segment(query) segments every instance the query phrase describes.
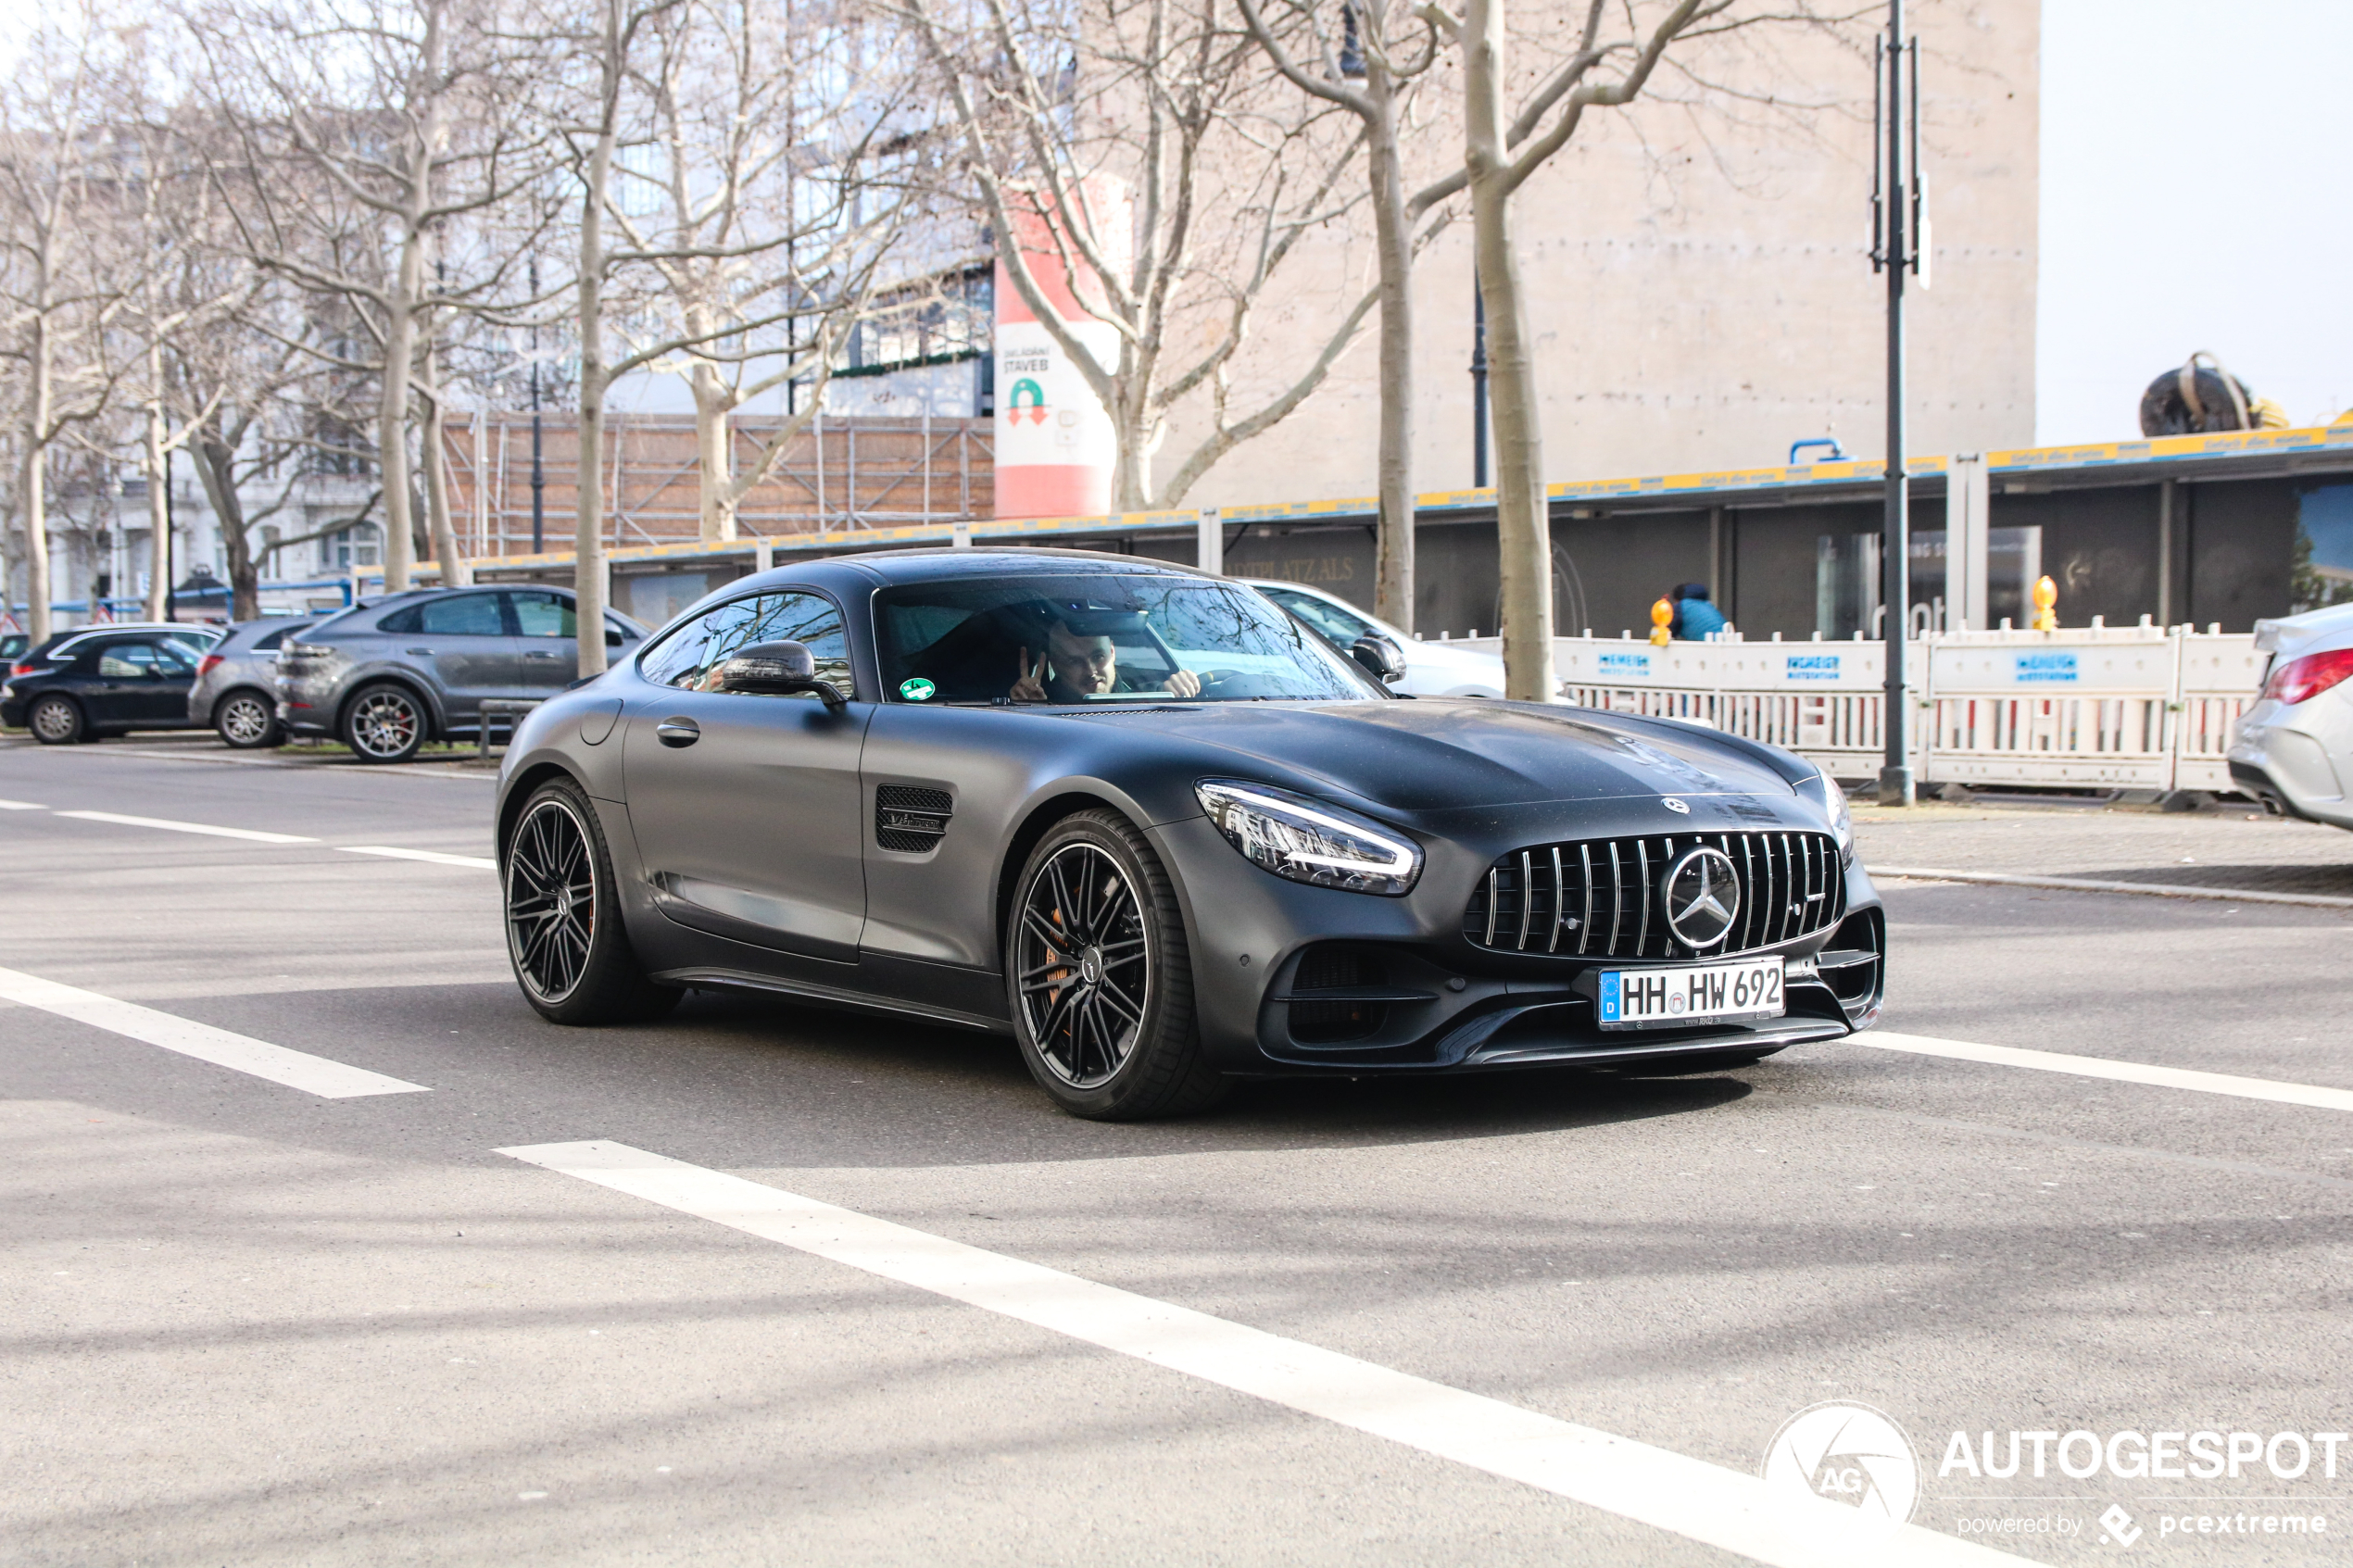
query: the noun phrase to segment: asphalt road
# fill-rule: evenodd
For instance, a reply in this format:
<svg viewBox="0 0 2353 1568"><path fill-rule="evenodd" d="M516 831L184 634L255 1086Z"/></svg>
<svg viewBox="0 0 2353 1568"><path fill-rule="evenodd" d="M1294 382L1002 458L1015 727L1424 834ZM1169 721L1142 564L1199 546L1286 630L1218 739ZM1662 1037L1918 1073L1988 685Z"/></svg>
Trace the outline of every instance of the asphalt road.
<svg viewBox="0 0 2353 1568"><path fill-rule="evenodd" d="M1442 1083L1263 1084L1196 1121L1111 1127L1063 1118L1028 1084L1010 1044L761 1002L695 996L659 1026L585 1032L544 1024L507 978L487 856L489 781L458 772L170 760L118 746L0 748L6 972L121 1001L0 1002L0 1563L1718 1563L1769 1554L1737 1512L1783 1423L1825 1399L1874 1406L1906 1433L1919 1464L1918 1527L1849 1556L1867 1562L2094 1558L2226 1564L2353 1561L2353 1440L2323 1474L2322 1435L2353 1430L2347 1273L2353 1225L2353 1032L2345 1023L2353 911L1947 884L1891 884L1894 984L1886 1025L1921 1047L1806 1047L1742 1071L1664 1080L1556 1073ZM423 1088L333 1098L148 1043L181 1020ZM2121 1461L2092 1476L1969 1475L1951 1443L2087 1431ZM2282 1464L2180 1480L2124 1476L2138 1434L2247 1434ZM571 1173L618 1148L648 1197ZM1801 1530L1776 1561L1835 1561ZM2054 1055L1969 1060L1970 1045Z"/></svg>

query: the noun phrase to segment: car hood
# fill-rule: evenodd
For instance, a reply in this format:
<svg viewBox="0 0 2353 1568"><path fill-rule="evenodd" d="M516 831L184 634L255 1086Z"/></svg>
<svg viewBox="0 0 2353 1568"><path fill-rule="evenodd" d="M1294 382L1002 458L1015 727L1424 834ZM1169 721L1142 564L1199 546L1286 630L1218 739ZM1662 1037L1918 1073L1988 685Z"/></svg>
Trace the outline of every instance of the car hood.
<svg viewBox="0 0 2353 1568"><path fill-rule="evenodd" d="M1249 776L1253 759L1295 782L1413 813L1527 803L1673 795L1791 795L1790 782L1765 763L1705 732L1571 708L1469 698L1336 704L1245 703L1094 710L1076 715L1088 721L1146 727L1233 754L1236 771Z"/></svg>

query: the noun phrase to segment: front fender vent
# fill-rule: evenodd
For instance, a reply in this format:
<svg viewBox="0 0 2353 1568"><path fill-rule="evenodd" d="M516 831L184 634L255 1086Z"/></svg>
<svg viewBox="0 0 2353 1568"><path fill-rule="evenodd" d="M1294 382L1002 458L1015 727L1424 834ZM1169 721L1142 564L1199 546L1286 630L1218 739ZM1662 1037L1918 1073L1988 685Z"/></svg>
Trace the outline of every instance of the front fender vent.
<svg viewBox="0 0 2353 1568"><path fill-rule="evenodd" d="M952 798L947 791L916 786L887 784L877 786L875 796L875 840L882 849L904 853L925 853L935 848L944 837L952 817Z"/></svg>
<svg viewBox="0 0 2353 1568"><path fill-rule="evenodd" d="M1660 879L1678 856L1699 846L1720 850L1731 860L1741 897L1734 927L1705 956L1724 957L1810 935L1845 914L1843 869L1836 844L1828 834L1778 831L1691 834L1541 846L1505 855L1483 876L1466 909L1463 934L1473 946L1504 953L1616 959L1684 959L1702 955L1669 931Z"/></svg>

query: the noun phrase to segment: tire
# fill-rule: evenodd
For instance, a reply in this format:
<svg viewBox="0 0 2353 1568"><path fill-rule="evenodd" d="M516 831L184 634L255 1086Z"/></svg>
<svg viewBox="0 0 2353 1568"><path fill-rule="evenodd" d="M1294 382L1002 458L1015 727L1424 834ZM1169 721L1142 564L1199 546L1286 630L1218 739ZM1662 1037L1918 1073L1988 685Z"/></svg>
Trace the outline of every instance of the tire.
<svg viewBox="0 0 2353 1568"><path fill-rule="evenodd" d="M527 1001L549 1021L571 1026L644 1022L666 1013L679 999L682 990L652 983L635 956L622 919L611 858L592 805L581 788L566 778L545 783L528 798L505 847L501 874L504 923L511 965Z"/></svg>
<svg viewBox="0 0 2353 1568"><path fill-rule="evenodd" d="M422 700L408 687L392 682L380 682L361 687L346 707L341 726L344 742L357 758L367 763L394 764L411 760L424 742L430 719Z"/></svg>
<svg viewBox="0 0 2353 1568"><path fill-rule="evenodd" d="M1210 1065L1196 1029L1189 947L1171 882L1143 834L1117 812L1096 809L1062 820L1033 848L1019 878L1005 942L1008 995L1018 1046L1033 1077L1057 1105L1073 1115L1101 1121L1139 1120L1202 1110L1224 1096L1228 1081Z"/></svg>
<svg viewBox="0 0 2353 1568"><path fill-rule="evenodd" d="M233 749L262 749L283 745L284 737L271 699L254 688L235 688L218 701L214 707L213 726L222 742Z"/></svg>
<svg viewBox="0 0 2353 1568"><path fill-rule="evenodd" d="M27 712L27 725L36 739L43 745L70 745L94 739L80 705L72 697L52 693L36 697Z"/></svg>

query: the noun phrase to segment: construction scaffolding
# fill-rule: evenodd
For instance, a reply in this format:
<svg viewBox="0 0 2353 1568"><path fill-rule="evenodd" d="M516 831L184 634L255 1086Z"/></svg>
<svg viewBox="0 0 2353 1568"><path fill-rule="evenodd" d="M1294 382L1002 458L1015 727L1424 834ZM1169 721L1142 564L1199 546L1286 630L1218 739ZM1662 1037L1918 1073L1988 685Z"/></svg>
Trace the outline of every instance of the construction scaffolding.
<svg viewBox="0 0 2353 1568"><path fill-rule="evenodd" d="M788 442L783 458L762 482L749 488L736 510L739 537L829 534L919 525L950 525L993 515L993 449L988 420L819 417ZM602 481L610 548L684 544L700 537L697 441L692 416L632 414L608 417ZM442 453L460 550L476 562L533 553L533 416L528 412L476 412L448 421ZM565 551L573 544L580 478L577 419L570 413L541 415L543 547ZM740 417L729 421L735 471L749 470L781 421Z"/></svg>

